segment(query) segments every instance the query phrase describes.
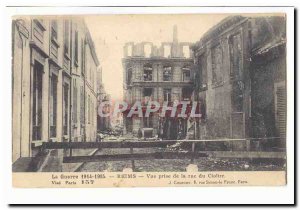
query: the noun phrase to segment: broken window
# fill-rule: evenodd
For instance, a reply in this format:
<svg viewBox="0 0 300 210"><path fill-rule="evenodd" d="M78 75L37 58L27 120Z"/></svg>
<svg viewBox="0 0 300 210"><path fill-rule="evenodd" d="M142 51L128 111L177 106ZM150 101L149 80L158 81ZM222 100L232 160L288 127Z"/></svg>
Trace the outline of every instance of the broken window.
<svg viewBox="0 0 300 210"><path fill-rule="evenodd" d="M36 61L35 60L33 71L33 104L32 119L33 129L32 136L32 140L41 140L42 120L42 98L43 78L43 65Z"/></svg>
<svg viewBox="0 0 300 210"><path fill-rule="evenodd" d="M153 89L151 88L144 88L143 91L144 103L147 104L148 104L149 101L151 101Z"/></svg>
<svg viewBox="0 0 300 210"><path fill-rule="evenodd" d="M127 68L127 78L125 79L127 79L126 83L128 84L126 85L130 85L132 80L132 67L128 67L130 68Z"/></svg>
<svg viewBox="0 0 300 210"><path fill-rule="evenodd" d="M52 74L51 76L50 83L50 137L52 138L57 136L57 87L58 79L56 75Z"/></svg>
<svg viewBox="0 0 300 210"><path fill-rule="evenodd" d="M230 75L238 78L241 76L242 62L242 53L241 38L240 34L236 34L236 35L231 36L229 40L230 56Z"/></svg>
<svg viewBox="0 0 300 210"><path fill-rule="evenodd" d="M145 44L144 47L144 53L145 57L150 57L150 56L152 52L151 53L152 49L152 48L150 44Z"/></svg>
<svg viewBox="0 0 300 210"><path fill-rule="evenodd" d="M133 49L132 45L129 45L127 48L127 56L132 56L132 49Z"/></svg>
<svg viewBox="0 0 300 210"><path fill-rule="evenodd" d="M189 46L183 46L182 50L183 52L183 56L186 58L190 58L190 50Z"/></svg>
<svg viewBox="0 0 300 210"><path fill-rule="evenodd" d="M168 46L164 45L166 46L163 46L163 56L166 58L170 57L171 53L171 47L167 45Z"/></svg>
<svg viewBox="0 0 300 210"><path fill-rule="evenodd" d="M165 89L163 91L164 98L164 101L166 101L170 102L171 100L171 89L169 88Z"/></svg>
<svg viewBox="0 0 300 210"><path fill-rule="evenodd" d="M64 114L63 127L64 135L68 135L68 127L69 111L69 86L66 82L63 87L63 94L64 110Z"/></svg>
<svg viewBox="0 0 300 210"><path fill-rule="evenodd" d="M163 81L171 81L172 77L172 67L168 66L165 66L163 69Z"/></svg>
<svg viewBox="0 0 300 210"><path fill-rule="evenodd" d="M190 81L191 79L191 74L190 67L188 66L186 66L182 68L182 75L183 81Z"/></svg>
<svg viewBox="0 0 300 210"><path fill-rule="evenodd" d="M222 50L220 45L216 45L218 46L213 47L211 51L212 61L212 84L217 83L222 81L222 70L221 72L222 64Z"/></svg>
<svg viewBox="0 0 300 210"><path fill-rule="evenodd" d="M153 70L151 65L150 64L146 64L144 67L144 70L143 75L144 81L152 81L152 70Z"/></svg>
<svg viewBox="0 0 300 210"><path fill-rule="evenodd" d="M182 90L182 100L185 101L190 101L191 100L192 92L193 94L193 89L188 87L184 87Z"/></svg>

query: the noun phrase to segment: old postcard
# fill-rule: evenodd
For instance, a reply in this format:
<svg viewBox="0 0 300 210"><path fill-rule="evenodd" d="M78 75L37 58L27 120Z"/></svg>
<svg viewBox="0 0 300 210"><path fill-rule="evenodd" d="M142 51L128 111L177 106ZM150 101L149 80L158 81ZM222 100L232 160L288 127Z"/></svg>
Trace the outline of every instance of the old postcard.
<svg viewBox="0 0 300 210"><path fill-rule="evenodd" d="M223 186L278 186L287 184L286 126L287 120L287 48L286 13L201 13L195 14L130 14L44 15L16 15L12 17L12 164L13 186L18 188L37 187L55 188L98 187L156 187Z"/></svg>

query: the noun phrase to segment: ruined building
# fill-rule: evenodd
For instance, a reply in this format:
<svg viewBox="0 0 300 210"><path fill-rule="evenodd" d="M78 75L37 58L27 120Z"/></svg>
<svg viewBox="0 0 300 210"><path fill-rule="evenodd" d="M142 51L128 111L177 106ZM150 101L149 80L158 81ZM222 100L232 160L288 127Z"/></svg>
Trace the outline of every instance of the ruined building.
<svg viewBox="0 0 300 210"><path fill-rule="evenodd" d="M28 158L34 156L43 142L52 141L64 142L77 141L96 141L96 135L97 119L96 121L97 104L96 91L97 87L96 74L99 64L94 45L88 29L82 18L59 18L24 17L12 21L12 46L13 100L13 110L12 114L13 124L13 162L23 158ZM25 166L25 162L20 165Z"/></svg>
<svg viewBox="0 0 300 210"><path fill-rule="evenodd" d="M191 100L193 88L191 71L193 63L190 47L191 44L186 42L179 42L177 36L177 26L173 27L173 42L164 42L158 47L149 42L135 43L127 43L124 47L124 56L123 60L124 76L124 100L133 105L137 101L141 101L145 107L150 100L157 101L161 104L165 101L172 103L176 100L180 101L185 100ZM146 118L132 117L133 118L124 117L124 121L125 133L132 133L136 134L143 129L148 128L153 131L153 135L157 134L159 137L170 139L177 139L179 132L186 132L186 124L187 119L173 119L166 117L162 118L158 116L158 112Z"/></svg>
<svg viewBox="0 0 300 210"><path fill-rule="evenodd" d="M251 18L239 16L232 16L225 19L215 26L210 29L197 43L192 46L195 62L197 66L195 72L195 87L194 100L200 101L202 105L201 109L203 118L197 124L197 138L204 139L231 138L261 138L256 141L236 143L232 147L236 149L250 149L258 146L266 148L283 147L285 132L286 110L286 54L285 17L261 17ZM267 137L283 137L280 139L274 139L270 141L263 141Z"/></svg>

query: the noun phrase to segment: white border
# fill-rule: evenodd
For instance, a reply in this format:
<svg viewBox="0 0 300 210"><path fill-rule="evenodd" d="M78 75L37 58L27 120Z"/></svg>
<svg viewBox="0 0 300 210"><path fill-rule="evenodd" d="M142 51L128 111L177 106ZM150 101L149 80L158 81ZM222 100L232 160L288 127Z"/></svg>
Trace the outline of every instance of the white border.
<svg viewBox="0 0 300 210"><path fill-rule="evenodd" d="M65 7L60 8L56 7L38 8L23 7L15 8L10 7L3 10L2 15L3 15L1 31L2 38L1 53L0 58L4 58L0 81L1 86L0 97L2 101L0 110L2 118L0 126L1 130L2 152L4 156L0 161L5 160L5 165L2 169L4 176L4 194L6 203L56 203L60 204L69 203L73 204L80 203L92 204L103 203L110 203L114 204L121 203L167 203L171 204L184 203L210 203L214 204L235 203L293 203L294 181L294 49L294 9L285 7L246 7L173 7L169 8L165 7L154 8L148 7L144 8L140 7L124 7L126 8L114 7L99 8L97 7L73 7L69 8ZM10 16L18 14L125 14L150 13L148 14L163 13L171 14L176 13L250 13L269 12L283 12L287 13L287 64L288 111L287 147L288 165L287 186L281 187L225 187L157 188L122 188L118 189L110 188L88 189L16 189L11 187L11 149L9 149L11 144L11 29ZM25 5L45 5L45 3L38 1L33 1ZM90 1L81 1L79 5L87 5ZM264 2L255 0L257 5L265 4ZM134 1L133 5L142 5L143 3ZM115 0L105 5L116 5ZM182 5L182 3L171 1L176 5ZM54 0L46 5L53 5ZM240 1L235 3L240 6ZM167 3L159 5L171 5Z"/></svg>

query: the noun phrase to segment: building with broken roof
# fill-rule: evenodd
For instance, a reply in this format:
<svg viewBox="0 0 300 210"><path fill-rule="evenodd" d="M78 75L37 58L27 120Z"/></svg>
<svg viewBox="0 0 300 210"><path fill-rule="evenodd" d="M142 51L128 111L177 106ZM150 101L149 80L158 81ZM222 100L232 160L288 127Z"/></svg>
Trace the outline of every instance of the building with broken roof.
<svg viewBox="0 0 300 210"><path fill-rule="evenodd" d="M174 25L173 32L173 42L163 42L159 48L150 42L134 43L127 43L124 47L124 56L123 60L124 76L124 100L131 104L135 103L135 101L141 101L145 105L151 100L160 102L161 103L167 101L171 103L174 101L191 100L193 88L191 70L193 63L190 47L191 43L183 42L179 42L177 36L177 27ZM133 117L133 118L124 117L124 123L125 133L138 133L139 130L146 128L153 129L153 134L157 134L163 138L177 139L178 133L180 129L186 131L186 119L181 119L179 123L177 119L173 119L159 118L158 113L146 118Z"/></svg>

